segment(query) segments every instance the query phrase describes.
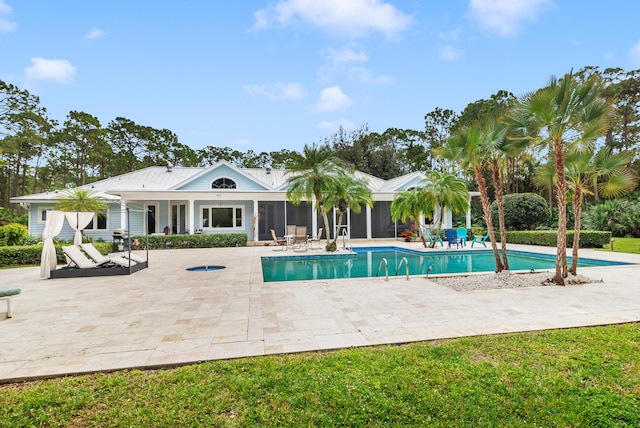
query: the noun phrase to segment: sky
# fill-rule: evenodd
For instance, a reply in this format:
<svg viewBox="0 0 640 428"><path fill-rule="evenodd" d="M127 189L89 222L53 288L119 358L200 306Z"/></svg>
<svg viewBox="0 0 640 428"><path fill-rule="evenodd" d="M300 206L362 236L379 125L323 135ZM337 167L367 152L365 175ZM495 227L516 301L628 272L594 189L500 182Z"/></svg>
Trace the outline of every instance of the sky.
<svg viewBox="0 0 640 428"><path fill-rule="evenodd" d="M63 123L70 111L82 111L96 116L105 127L119 115L142 125L175 131L181 143L196 149L213 146L256 151L302 150L305 144L322 143L342 126L347 132L363 128L381 133L390 128L424 130L424 116L438 107L460 112L470 103L506 89L517 96L544 86L552 75L559 76L585 66L618 67L628 71L640 68L640 3L636 0L589 1L585 0L248 0L229 2L198 0L183 2L159 0L120 0L98 1L76 0L0 0L0 78L38 96L51 117Z"/></svg>

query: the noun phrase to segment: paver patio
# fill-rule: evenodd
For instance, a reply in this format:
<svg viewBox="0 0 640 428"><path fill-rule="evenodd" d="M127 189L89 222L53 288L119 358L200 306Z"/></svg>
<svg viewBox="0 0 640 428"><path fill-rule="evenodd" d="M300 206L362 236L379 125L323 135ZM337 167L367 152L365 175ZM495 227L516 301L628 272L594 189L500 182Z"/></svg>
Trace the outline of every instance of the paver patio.
<svg viewBox="0 0 640 428"><path fill-rule="evenodd" d="M581 256L639 263L635 265L580 269L580 273L593 279L604 279L603 283L562 287L556 286L457 292L416 275L408 282L399 277L386 282L381 278L263 283L260 257L277 255L272 246L214 249L158 250L149 252L149 268L128 276L58 279L44 280L39 278L39 267L0 270L0 288L22 287L22 294L14 299L14 318L5 318L4 307L0 307L0 383L36 378L128 368L171 366L207 360L407 342L475 335L631 322L640 320L640 256L581 249ZM185 268L204 264L226 265L226 270L188 273ZM509 248L538 252L555 253L555 249L513 245ZM420 248L420 244L392 241L393 245ZM387 245L391 242L360 242L356 245Z"/></svg>

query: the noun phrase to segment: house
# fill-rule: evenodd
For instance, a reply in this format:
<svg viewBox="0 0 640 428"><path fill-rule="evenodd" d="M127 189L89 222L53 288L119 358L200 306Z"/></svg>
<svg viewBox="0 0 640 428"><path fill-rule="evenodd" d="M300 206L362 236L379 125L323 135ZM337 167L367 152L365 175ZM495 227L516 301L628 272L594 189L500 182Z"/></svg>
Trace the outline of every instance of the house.
<svg viewBox="0 0 640 428"><path fill-rule="evenodd" d="M287 171L268 168L239 168L226 161L220 161L214 165L202 168L154 166L85 185L81 189L90 189L108 204L107 212L95 217L83 233L93 239L111 240L114 229L127 229L134 235L165 233L171 234L196 233L221 233L244 232L250 241L271 241L271 228L280 236L284 235L287 224L305 225L310 234L315 235L319 227L324 227L322 218L313 208L312 200L296 206L286 200L287 183ZM416 171L387 181L356 170L355 177L369 185L375 206L363 208L360 213L349 212L343 221L350 238L394 238L405 226L391 220L390 205L397 193L418 185L425 175ZM29 234L40 237L44 229L47 210L52 210L62 192L55 191L12 198L12 203L19 203L29 210ZM66 224L57 239L68 240L73 239L73 230ZM446 213L444 220L445 228L451 226L451 213ZM336 219L335 212L329 218L333 229ZM467 212L467 226L470 227L470 216Z"/></svg>

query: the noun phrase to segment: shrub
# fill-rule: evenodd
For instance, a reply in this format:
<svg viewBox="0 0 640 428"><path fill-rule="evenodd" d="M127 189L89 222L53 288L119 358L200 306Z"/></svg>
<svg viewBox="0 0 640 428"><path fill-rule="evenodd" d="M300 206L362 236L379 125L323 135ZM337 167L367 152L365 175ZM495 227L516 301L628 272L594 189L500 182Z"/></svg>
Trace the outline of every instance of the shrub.
<svg viewBox="0 0 640 428"><path fill-rule="evenodd" d="M600 202L589 207L583 214L584 224L588 228L597 230L610 231L614 237L623 237L629 235L636 237L640 237L640 202L627 199L613 199Z"/></svg>
<svg viewBox="0 0 640 428"><path fill-rule="evenodd" d="M539 195L532 193L517 193L504 196L504 204L505 226L506 230L533 230L547 223L551 215L547 203L544 198ZM497 230L499 224L497 203L494 201L491 206L492 220L494 226Z"/></svg>
<svg viewBox="0 0 640 428"><path fill-rule="evenodd" d="M11 223L1 226L0 227L0 246L6 245L9 246L22 245L26 240L29 236L27 227L21 224L15 223Z"/></svg>
<svg viewBox="0 0 640 428"><path fill-rule="evenodd" d="M246 233L231 233L227 234L205 234L183 235L156 235L148 236L149 249L171 249L196 248L238 247L247 245L248 237ZM135 236L131 238L132 245L137 240L139 249L146 249L146 240L145 236Z"/></svg>
<svg viewBox="0 0 640 428"><path fill-rule="evenodd" d="M506 235L507 242L515 244L542 245L547 246L557 246L557 231L536 230L534 231L509 231ZM602 248L603 245L609 244L611 237L611 233L606 231L580 230L580 248ZM569 247L573 245L574 230L568 230L566 234L567 246Z"/></svg>
<svg viewBox="0 0 640 428"><path fill-rule="evenodd" d="M15 211L1 207L0 208L0 226L12 223L18 223L26 226L28 223L28 214L24 213L23 214L19 214Z"/></svg>

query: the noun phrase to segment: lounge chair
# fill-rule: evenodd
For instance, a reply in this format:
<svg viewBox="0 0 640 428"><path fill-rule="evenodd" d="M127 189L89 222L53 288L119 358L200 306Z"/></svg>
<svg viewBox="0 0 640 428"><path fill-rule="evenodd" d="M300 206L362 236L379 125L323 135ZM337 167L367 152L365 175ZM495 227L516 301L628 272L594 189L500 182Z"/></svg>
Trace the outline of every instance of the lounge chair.
<svg viewBox="0 0 640 428"><path fill-rule="evenodd" d="M429 246L435 246L435 243L439 242L442 248L444 245L443 241L439 235L431 235L429 229L423 226L422 231L425 237L429 242Z"/></svg>
<svg viewBox="0 0 640 428"><path fill-rule="evenodd" d="M313 242L320 242L322 239L323 228L319 228L316 237L309 237L307 241L310 249L313 249Z"/></svg>
<svg viewBox="0 0 640 428"><path fill-rule="evenodd" d="M466 247L467 239L467 229L463 227L459 227L461 228L456 229L457 237L461 239L462 239L462 243L463 247Z"/></svg>
<svg viewBox="0 0 640 428"><path fill-rule="evenodd" d="M68 265L70 267L76 267L82 269L87 269L103 267L108 267L114 265L119 265L124 267L128 267L136 264L136 262L119 256L110 257L106 257L101 254L91 245L93 248L100 256L95 255L100 261L95 261L91 259L81 251L79 247L73 246L63 246L62 250L65 255L70 261Z"/></svg>
<svg viewBox="0 0 640 428"><path fill-rule="evenodd" d="M286 248L286 240L283 238L278 238L274 229L270 229L271 234L273 239L273 244L276 246L282 246L282 249L280 250L285 250Z"/></svg>
<svg viewBox="0 0 640 428"><path fill-rule="evenodd" d="M85 254L99 266L111 263L126 267L130 266L129 265L129 259L132 265L146 261L146 260L136 255L125 252L123 256L105 256L100 253L91 243L80 244L80 247Z"/></svg>
<svg viewBox="0 0 640 428"><path fill-rule="evenodd" d="M462 246L462 239L458 237L456 230L452 229L447 229L445 232L445 236L448 242L448 248L449 248L453 247L451 246L455 244L457 249L461 244Z"/></svg>
<svg viewBox="0 0 640 428"><path fill-rule="evenodd" d="M489 236L489 235L488 231L484 236L475 235L473 238L471 245L472 249L474 245L476 243L483 245L486 249L486 241Z"/></svg>

